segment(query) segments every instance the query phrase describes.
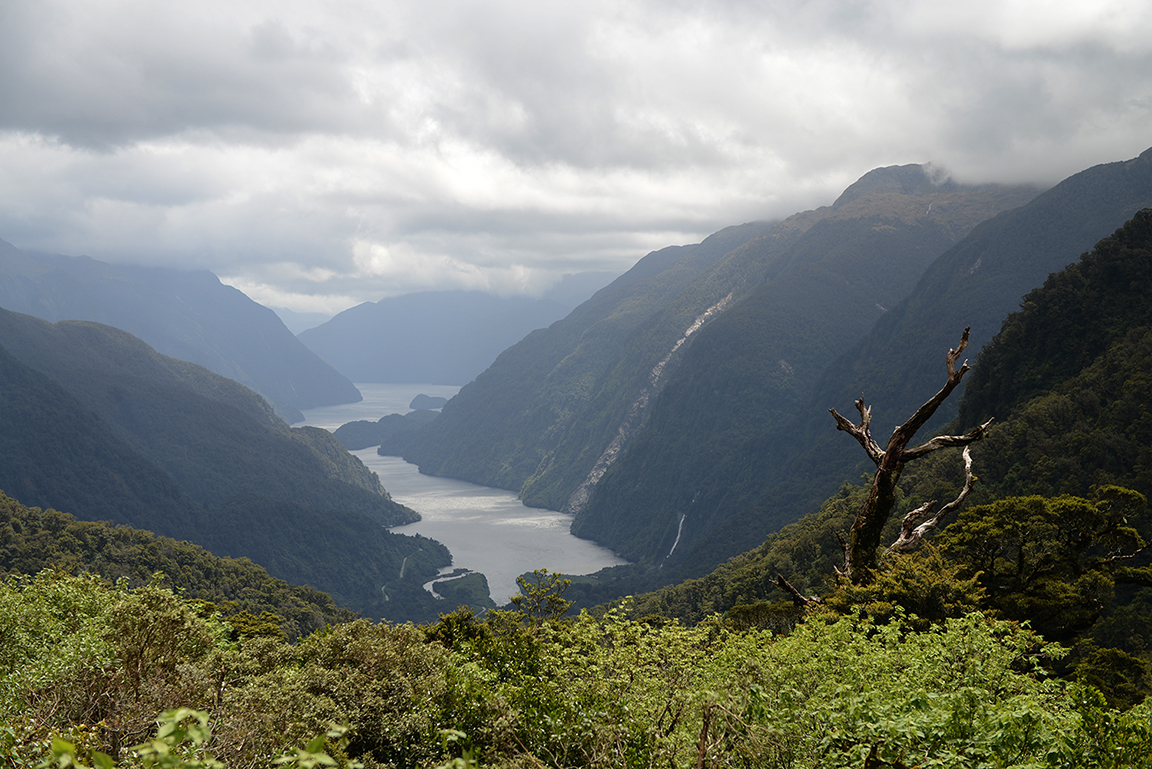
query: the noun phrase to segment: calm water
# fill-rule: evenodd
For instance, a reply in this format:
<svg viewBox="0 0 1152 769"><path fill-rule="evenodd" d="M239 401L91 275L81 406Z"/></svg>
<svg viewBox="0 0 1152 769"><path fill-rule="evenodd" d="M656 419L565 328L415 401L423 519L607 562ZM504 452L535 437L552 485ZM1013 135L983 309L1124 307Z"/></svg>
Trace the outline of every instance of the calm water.
<svg viewBox="0 0 1152 769"><path fill-rule="evenodd" d="M481 572L486 575L494 602L501 605L518 592L515 577L539 567L570 574L588 574L608 566L626 563L608 550L569 534L572 517L555 511L524 507L515 493L456 480L420 475L415 466L395 457L380 457L373 448L351 452L377 474L393 499L421 513L422 521L393 529L399 533L424 535L442 542L453 553L453 567ZM452 397L459 387L430 385L356 384L365 398L361 403L307 410L304 423L332 430L349 421L364 419L374 420L391 413L406 413L413 396L422 393L432 396Z"/></svg>

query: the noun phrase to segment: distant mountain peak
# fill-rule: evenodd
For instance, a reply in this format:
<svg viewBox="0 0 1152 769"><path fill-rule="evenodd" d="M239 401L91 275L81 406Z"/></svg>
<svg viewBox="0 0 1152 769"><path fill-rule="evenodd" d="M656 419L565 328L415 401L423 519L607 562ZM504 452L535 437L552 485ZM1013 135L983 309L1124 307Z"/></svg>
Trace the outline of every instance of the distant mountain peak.
<svg viewBox="0 0 1152 769"><path fill-rule="evenodd" d="M909 164L897 166L881 167L868 172L844 191L833 204L834 209L839 208L866 193L883 192L890 192L908 195L920 195L935 192L953 192L959 187L941 167L930 164Z"/></svg>

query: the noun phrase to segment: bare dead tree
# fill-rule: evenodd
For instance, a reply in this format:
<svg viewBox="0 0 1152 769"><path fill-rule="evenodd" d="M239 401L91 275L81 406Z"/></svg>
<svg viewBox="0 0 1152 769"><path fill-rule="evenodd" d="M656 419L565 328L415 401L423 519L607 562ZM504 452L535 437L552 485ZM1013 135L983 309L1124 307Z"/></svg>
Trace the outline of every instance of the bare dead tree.
<svg viewBox="0 0 1152 769"><path fill-rule="evenodd" d="M970 368L966 362L957 370L956 364L968 343L970 328L966 328L956 349L950 349L946 357L947 379L944 387L920 407L906 422L895 429L885 449L881 449L870 433L871 411L862 398L854 403L861 417L858 425L853 423L834 410L830 409L839 429L854 436L877 466L867 498L858 512L847 540L841 539L844 555L844 566L837 569L838 574L856 584L867 584L872 581L882 531L896 505L896 488L905 463L945 447L966 446L982 437L993 419L958 436L942 435L909 449L908 445L917 432L959 385L964 374ZM970 454L965 450L966 482L960 496L917 527L916 522L930 515L937 502L930 502L905 516L901 537L890 549L906 551L915 547L926 533L938 525L946 514L960 505L970 492L972 481Z"/></svg>

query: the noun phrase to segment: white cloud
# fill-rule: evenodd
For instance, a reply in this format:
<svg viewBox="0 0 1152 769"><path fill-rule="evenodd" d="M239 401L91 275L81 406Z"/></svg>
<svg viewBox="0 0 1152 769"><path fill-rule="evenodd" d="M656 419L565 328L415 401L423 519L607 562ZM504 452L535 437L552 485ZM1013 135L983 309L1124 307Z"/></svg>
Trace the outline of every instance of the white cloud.
<svg viewBox="0 0 1152 769"><path fill-rule="evenodd" d="M1054 181L1090 165L1133 156L1147 147L1152 104L1152 12L1145 2L981 0L966 4L789 0L780 3L516 0L376 3L237 0L177 4L135 0L44 0L0 4L0 237L24 246L119 260L204 267L278 306L329 310L410 290L467 286L499 292L537 291L566 271L625 269L649 249L699 239L722 226L829 203L844 187L875 166L934 160L967 181Z"/></svg>

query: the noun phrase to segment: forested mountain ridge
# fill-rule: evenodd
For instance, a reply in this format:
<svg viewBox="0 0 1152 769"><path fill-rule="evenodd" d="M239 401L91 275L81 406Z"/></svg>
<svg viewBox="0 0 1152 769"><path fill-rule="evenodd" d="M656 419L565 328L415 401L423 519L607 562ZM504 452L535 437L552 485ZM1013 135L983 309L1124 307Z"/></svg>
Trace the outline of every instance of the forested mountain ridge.
<svg viewBox="0 0 1152 769"><path fill-rule="evenodd" d="M0 488L25 504L62 510L87 520L110 520L200 544L218 555L251 558L277 577L324 590L342 603L372 616L411 619L434 617L442 607L421 585L452 560L439 542L389 533L384 527L416 519L416 513L392 501L375 477L326 430L287 427L258 395L199 366L163 356L126 332L94 323L76 321L52 323L0 309L0 375L5 386L0 394Z"/></svg>
<svg viewBox="0 0 1152 769"><path fill-rule="evenodd" d="M214 505L235 494L249 491L317 506L348 507L377 517L386 525L412 521L415 515L390 501L376 478L324 431L289 428L269 411L266 402L243 386L200 367L161 355L128 333L92 322L66 321L55 323L0 310L0 336L6 349L27 365L49 376L97 414L142 456L168 473L198 502Z"/></svg>
<svg viewBox="0 0 1152 769"><path fill-rule="evenodd" d="M1081 372L1103 352L1135 330L1152 325L1152 297L1148 290L1152 283L1152 209L1143 209L1117 231L1099 242L1077 262L1049 276L1043 285L1023 296L1020 309L1007 316L999 333L980 351L958 407L959 425L964 429L980 421L981 415L1007 414L1020 404L1061 384L1074 372Z"/></svg>
<svg viewBox="0 0 1152 769"><path fill-rule="evenodd" d="M215 556L199 546L130 527L75 520L74 516L52 509L28 508L0 491L0 574L34 575L48 568L73 574L91 573L113 582L124 578L131 588L151 583L157 572L164 574L163 583L186 597L213 603L227 616L243 612L253 621L270 612L278 617L265 617L263 622L272 624L290 640L335 623L353 620L355 613L337 606L330 596L314 589L288 583L270 576L266 570L245 558L235 559Z"/></svg>
<svg viewBox="0 0 1152 769"><path fill-rule="evenodd" d="M1005 414L1004 423L991 432L980 449L990 457L982 477L992 497L1030 493L1087 495L1095 484L1118 484L1152 497L1152 394L1152 208L1140 211L1126 225L1026 296L1019 311L1007 317L999 334L988 343L977 358L960 406L956 425L963 427L982 415Z"/></svg>
<svg viewBox="0 0 1152 769"><path fill-rule="evenodd" d="M162 530L177 538L191 538L195 504L170 476L135 452L110 426L49 377L26 366L0 346L0 489L40 506L75 511L82 517L98 520L113 520L135 526Z"/></svg>
<svg viewBox="0 0 1152 769"><path fill-rule="evenodd" d="M127 330L163 354L201 365L261 393L288 421L298 421L300 409L359 401L359 393L351 382L305 347L272 312L207 272L108 264L89 258L24 252L0 240L0 307L49 320L90 320Z"/></svg>
<svg viewBox="0 0 1152 769"><path fill-rule="evenodd" d="M700 574L734 554L752 547L771 531L814 510L847 479L869 470L856 444L838 432L827 411L831 406L847 414L862 393L873 410L873 433L883 436L938 388L940 351L955 345L958 331L971 325L970 359L1000 327L1004 318L1020 305L1021 297L1123 225L1140 209L1152 204L1152 153L1150 149L1134 159L1095 166L1070 177L1025 205L985 221L928 267L910 294L881 317L865 337L823 371L793 419L750 440L745 447L745 464L733 486L747 489L727 502L733 513L686 564L687 574ZM926 429L936 429L955 414L956 403L946 403Z"/></svg>

